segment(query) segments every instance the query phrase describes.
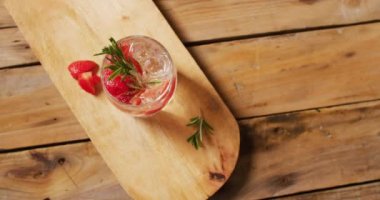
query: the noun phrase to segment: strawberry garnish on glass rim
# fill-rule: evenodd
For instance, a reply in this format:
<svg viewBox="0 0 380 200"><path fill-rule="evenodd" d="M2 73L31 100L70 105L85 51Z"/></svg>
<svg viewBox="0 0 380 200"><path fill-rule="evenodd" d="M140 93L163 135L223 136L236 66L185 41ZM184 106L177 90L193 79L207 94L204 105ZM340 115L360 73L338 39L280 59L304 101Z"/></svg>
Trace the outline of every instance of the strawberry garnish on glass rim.
<svg viewBox="0 0 380 200"><path fill-rule="evenodd" d="M130 46L128 45L120 46L112 37L108 40L112 43L108 46L104 47L101 53L95 54L95 56L101 55L105 55L106 62L107 66L105 66L102 72L103 76L103 80L106 88L109 93L120 101L124 103L135 103L130 101L135 95L140 93L145 90L146 86L142 78L142 69L139 63L134 59L132 55ZM142 102L138 102L138 104Z"/></svg>

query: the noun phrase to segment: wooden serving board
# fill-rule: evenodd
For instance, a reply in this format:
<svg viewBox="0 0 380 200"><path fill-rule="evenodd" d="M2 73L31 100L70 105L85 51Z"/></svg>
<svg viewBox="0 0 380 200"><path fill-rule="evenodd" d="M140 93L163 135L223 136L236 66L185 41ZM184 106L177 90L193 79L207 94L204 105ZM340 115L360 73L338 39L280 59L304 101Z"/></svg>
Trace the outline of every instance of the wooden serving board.
<svg viewBox="0 0 380 200"><path fill-rule="evenodd" d="M237 159L239 147L239 132L237 124L233 116L152 1L148 0L32 0L7 0L5 4L22 32L52 80L89 136L99 152L126 191L135 199L206 199L224 184L233 170ZM150 118L134 118L117 109L108 101L103 93L95 97L81 90L76 81L72 79L67 69L68 64L75 60L90 59L100 63L102 58L92 56L105 46L111 36L117 39L130 35L146 35L154 38L160 42L168 49L178 70L178 87L173 100L163 111ZM185 140L195 131L190 127L184 126L190 118L199 115L201 111L206 119L215 127L214 135L206 138L203 149L196 150Z"/></svg>

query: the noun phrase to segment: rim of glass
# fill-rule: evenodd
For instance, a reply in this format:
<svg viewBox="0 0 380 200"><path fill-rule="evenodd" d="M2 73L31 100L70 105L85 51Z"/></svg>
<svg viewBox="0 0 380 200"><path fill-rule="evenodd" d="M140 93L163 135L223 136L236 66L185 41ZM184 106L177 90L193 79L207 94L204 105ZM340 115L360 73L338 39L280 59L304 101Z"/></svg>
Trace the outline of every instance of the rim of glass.
<svg viewBox="0 0 380 200"><path fill-rule="evenodd" d="M148 103L143 103L139 105L128 104L121 102L108 92L108 90L104 87L103 89L105 92L107 96L108 96L114 101L124 107L135 110L135 109L150 105L162 100L162 99L166 97L166 93L172 89L173 86L176 91L177 79L177 72L172 60L171 56L167 50L161 43L154 39L150 37L142 35L131 35L117 40L117 44L119 45L119 41L120 42L124 40L136 38L141 38L152 41L153 42L159 46L167 55L172 73L173 73L170 79L168 86L160 96L153 101ZM105 84L103 79L103 75L102 71L104 70L104 62L106 59L104 56L103 62L101 68L101 74L100 72L102 85L103 87ZM170 98L174 96L175 90L174 92ZM175 81L174 85L173 81Z"/></svg>

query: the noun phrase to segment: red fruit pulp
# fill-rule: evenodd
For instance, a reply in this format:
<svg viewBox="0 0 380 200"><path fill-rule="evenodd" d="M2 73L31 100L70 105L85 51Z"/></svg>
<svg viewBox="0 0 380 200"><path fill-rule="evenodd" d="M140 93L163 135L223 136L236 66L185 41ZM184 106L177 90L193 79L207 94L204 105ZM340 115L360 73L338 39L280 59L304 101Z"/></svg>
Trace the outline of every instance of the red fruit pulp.
<svg viewBox="0 0 380 200"><path fill-rule="evenodd" d="M96 74L97 69L98 71L98 66L95 62L88 60L83 60L79 61L76 61L72 63L68 66L68 70L69 70L73 78L78 79L79 75L85 72L93 72L93 74Z"/></svg>
<svg viewBox="0 0 380 200"><path fill-rule="evenodd" d="M135 66L137 72L141 74L142 74L142 69L140 65L137 60L134 59L131 51L130 50L130 45L126 43L120 45L120 49L122 50L123 54L127 61L131 61L133 65L134 66Z"/></svg>
<svg viewBox="0 0 380 200"><path fill-rule="evenodd" d="M109 76L114 72L111 69L107 68L102 71L103 75L103 80L106 88L109 93L121 102L129 104L133 104L137 105L141 103L141 100L139 103L137 99L137 101L131 102L132 98L141 91L134 88L131 88L129 85L133 84L134 81L132 77L126 76L125 77L121 76L120 75L115 77L111 80L109 80ZM129 46L121 46L124 56L126 60L132 62L132 63L136 70L141 76L142 74L142 69L139 63L133 58L131 53L129 51ZM112 64L108 60L106 64Z"/></svg>
<svg viewBox="0 0 380 200"><path fill-rule="evenodd" d="M80 74L79 74L78 78L78 82L81 88L85 90L85 91L94 95L96 95L96 85L100 82L100 78L95 74L95 75L91 72L85 72Z"/></svg>

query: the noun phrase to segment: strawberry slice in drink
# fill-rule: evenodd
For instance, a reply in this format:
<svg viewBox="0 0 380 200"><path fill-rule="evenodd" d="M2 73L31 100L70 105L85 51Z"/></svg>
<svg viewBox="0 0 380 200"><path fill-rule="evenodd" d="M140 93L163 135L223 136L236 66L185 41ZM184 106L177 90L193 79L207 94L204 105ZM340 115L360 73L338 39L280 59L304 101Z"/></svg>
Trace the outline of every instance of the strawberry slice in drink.
<svg viewBox="0 0 380 200"><path fill-rule="evenodd" d="M131 46L127 43L121 43L120 46L120 48L123 54L127 61L130 61L133 65L138 73L141 75L142 75L142 69L140 63L135 59L134 59Z"/></svg>
<svg viewBox="0 0 380 200"><path fill-rule="evenodd" d="M141 100L136 100L135 96L140 93L145 89L143 88L133 87L136 83L137 79L135 74L125 74L121 73L115 76L113 76L116 70L121 70L118 68L107 67L102 72L103 76L103 80L105 87L109 93L111 95L119 101L126 104L130 104L137 105L141 104ZM123 54L125 61L130 65L127 65L133 67L132 71L137 71L138 76L142 76L142 69L138 61L135 60L129 50L130 50L129 45L125 45L120 48ZM113 61L117 60L116 58L113 60L111 55L106 55L106 60L104 64L107 66L115 65Z"/></svg>
<svg viewBox="0 0 380 200"><path fill-rule="evenodd" d="M110 80L110 77L113 72L111 69L107 68L102 71L103 75L103 80L105 87L109 93L111 95L121 102L129 104L131 99L138 93L139 93L139 90L131 87L129 86L134 82L132 78L128 76L125 76L119 75Z"/></svg>

